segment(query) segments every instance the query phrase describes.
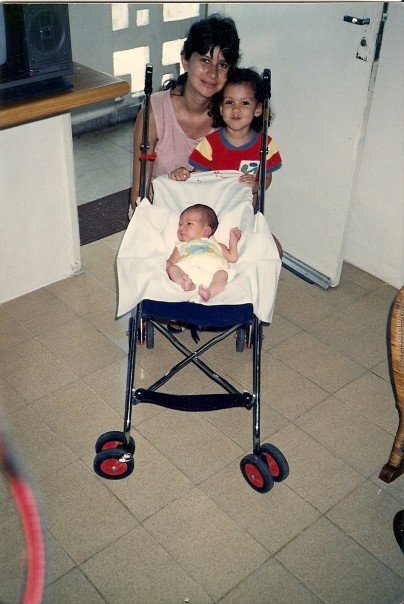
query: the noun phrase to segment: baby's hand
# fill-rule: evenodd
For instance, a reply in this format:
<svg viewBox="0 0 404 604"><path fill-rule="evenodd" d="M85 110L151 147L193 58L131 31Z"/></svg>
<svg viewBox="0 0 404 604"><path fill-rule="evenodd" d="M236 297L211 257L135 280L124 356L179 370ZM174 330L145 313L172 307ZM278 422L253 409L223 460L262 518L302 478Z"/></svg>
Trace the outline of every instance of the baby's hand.
<svg viewBox="0 0 404 604"><path fill-rule="evenodd" d="M237 227L235 227L230 230L230 241L239 241L241 237L241 230Z"/></svg>
<svg viewBox="0 0 404 604"><path fill-rule="evenodd" d="M183 181L188 179L190 175L190 171L187 168L183 167L179 167L168 174L169 178L178 181Z"/></svg>
<svg viewBox="0 0 404 604"><path fill-rule="evenodd" d="M238 181L239 183L244 184L253 190L253 192L257 192L254 190L257 185L257 176L255 175L249 175L247 174L240 177Z"/></svg>

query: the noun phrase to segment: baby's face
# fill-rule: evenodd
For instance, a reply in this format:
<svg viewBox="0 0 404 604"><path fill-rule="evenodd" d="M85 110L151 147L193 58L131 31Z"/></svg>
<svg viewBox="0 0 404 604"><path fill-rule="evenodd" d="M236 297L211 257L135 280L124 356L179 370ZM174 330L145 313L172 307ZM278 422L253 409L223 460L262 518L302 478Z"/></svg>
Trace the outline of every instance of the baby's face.
<svg viewBox="0 0 404 604"><path fill-rule="evenodd" d="M179 241L190 241L190 240L202 237L209 237L211 233L211 228L207 225L201 212L197 210L186 210L181 214L178 226L177 235Z"/></svg>

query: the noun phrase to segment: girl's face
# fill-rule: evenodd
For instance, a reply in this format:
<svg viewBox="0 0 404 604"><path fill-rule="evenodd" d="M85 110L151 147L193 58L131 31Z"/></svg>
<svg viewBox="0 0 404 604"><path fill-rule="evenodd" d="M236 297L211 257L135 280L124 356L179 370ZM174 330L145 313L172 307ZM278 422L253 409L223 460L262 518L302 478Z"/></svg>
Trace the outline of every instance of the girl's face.
<svg viewBox="0 0 404 604"><path fill-rule="evenodd" d="M178 225L177 236L180 241L190 241L202 237L210 237L212 230L210 226L206 225L202 212L195 210L186 210L181 214Z"/></svg>
<svg viewBox="0 0 404 604"><path fill-rule="evenodd" d="M226 82L229 69L229 65L226 61L220 48L218 46L213 50L212 57L209 51L204 55L194 52L187 61L183 56L181 59L184 70L188 72L188 76L187 85L202 96L206 98L210 98L216 93L222 90Z"/></svg>
<svg viewBox="0 0 404 604"><path fill-rule="evenodd" d="M262 107L261 103L257 102L253 88L248 84L227 84L224 89L223 94L223 99L220 105L220 111L223 119L227 127L235 131L249 130L252 121L254 117L261 115L262 111Z"/></svg>

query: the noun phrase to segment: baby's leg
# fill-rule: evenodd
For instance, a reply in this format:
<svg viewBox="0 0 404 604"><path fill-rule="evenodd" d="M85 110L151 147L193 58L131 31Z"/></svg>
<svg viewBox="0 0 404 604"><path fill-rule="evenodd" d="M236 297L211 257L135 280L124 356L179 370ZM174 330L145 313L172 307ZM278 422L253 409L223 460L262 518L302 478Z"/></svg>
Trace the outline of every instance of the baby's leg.
<svg viewBox="0 0 404 604"><path fill-rule="evenodd" d="M171 265L167 270L168 275L172 281L180 285L184 291L190 291L196 288L195 284L192 281L189 277L179 266L175 265Z"/></svg>
<svg viewBox="0 0 404 604"><path fill-rule="evenodd" d="M199 286L198 292L202 299L202 300L207 301L224 290L227 283L228 277L228 273L223 270L219 270L214 274L210 285L206 288L202 285Z"/></svg>

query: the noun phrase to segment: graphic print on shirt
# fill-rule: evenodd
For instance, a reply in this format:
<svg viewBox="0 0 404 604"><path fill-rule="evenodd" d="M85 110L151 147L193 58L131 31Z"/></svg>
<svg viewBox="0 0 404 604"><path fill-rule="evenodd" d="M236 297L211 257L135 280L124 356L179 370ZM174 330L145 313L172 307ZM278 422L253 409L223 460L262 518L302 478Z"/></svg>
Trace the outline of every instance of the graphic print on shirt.
<svg viewBox="0 0 404 604"><path fill-rule="evenodd" d="M240 162L239 171L240 171L247 175L253 175L257 174L259 167L259 161L243 160Z"/></svg>

